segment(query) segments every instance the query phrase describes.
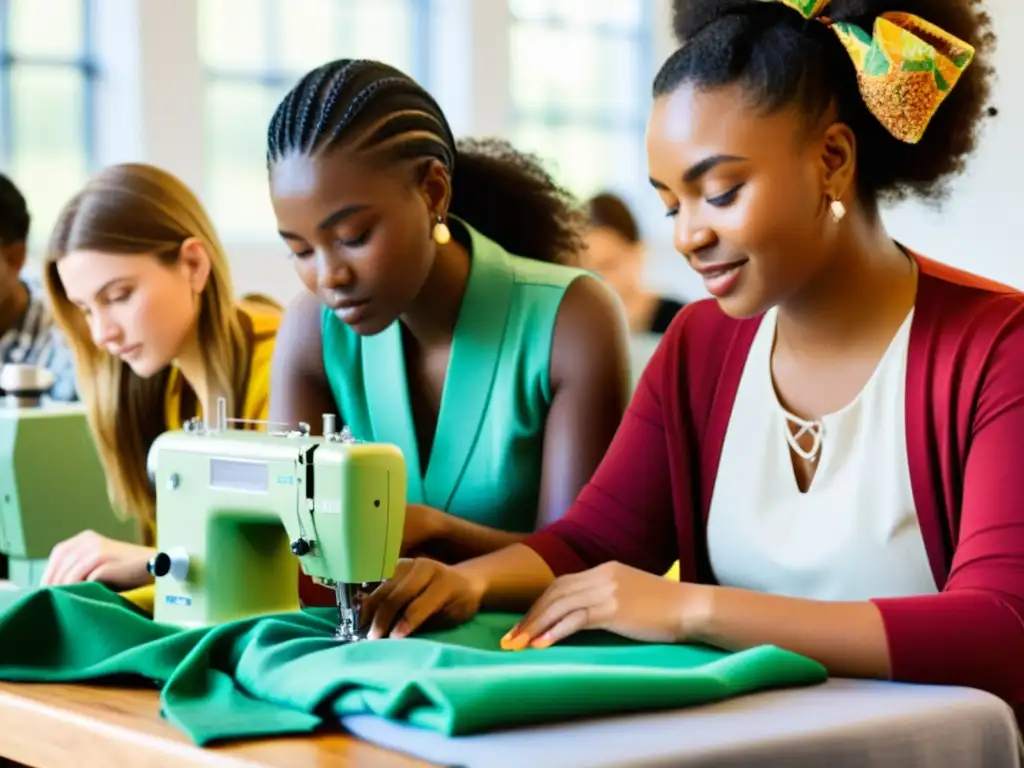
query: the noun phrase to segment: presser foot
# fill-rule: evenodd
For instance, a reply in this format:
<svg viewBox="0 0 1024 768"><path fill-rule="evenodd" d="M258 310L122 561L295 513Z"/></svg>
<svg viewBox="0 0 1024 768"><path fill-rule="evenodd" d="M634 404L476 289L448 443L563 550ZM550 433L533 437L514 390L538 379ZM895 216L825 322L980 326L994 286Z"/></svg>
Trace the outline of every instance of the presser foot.
<svg viewBox="0 0 1024 768"><path fill-rule="evenodd" d="M359 584L353 584L335 583L335 589L337 598L339 625L335 632L335 639L343 643L356 642L367 639L367 633L360 629L360 622L359 607L361 599L371 585L367 583Z"/></svg>
<svg viewBox="0 0 1024 768"><path fill-rule="evenodd" d="M358 617L355 611L350 609L339 608L339 625L336 630L334 636L336 640L342 643L348 643L361 641L366 639L366 633L359 630L358 625Z"/></svg>

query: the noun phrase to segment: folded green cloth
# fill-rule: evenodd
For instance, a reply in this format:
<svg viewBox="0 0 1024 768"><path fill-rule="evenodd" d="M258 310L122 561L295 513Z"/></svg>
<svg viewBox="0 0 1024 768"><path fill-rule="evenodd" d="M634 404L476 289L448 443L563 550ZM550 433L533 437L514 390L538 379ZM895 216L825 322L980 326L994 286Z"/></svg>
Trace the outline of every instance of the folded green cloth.
<svg viewBox="0 0 1024 768"><path fill-rule="evenodd" d="M153 622L118 595L95 583L22 593L0 612L0 678L4 681L142 683L160 688L162 715L199 745L231 739L303 733L350 714L371 713L452 736L571 718L680 707L721 700L764 689L820 683L828 673L819 663L769 645L731 654L701 646L637 644L608 633L590 632L544 650L501 651L498 641L520 617L512 614L483 614L460 627L400 640L377 640L344 645L333 640L335 610L320 609L241 621L206 629L183 630Z"/></svg>

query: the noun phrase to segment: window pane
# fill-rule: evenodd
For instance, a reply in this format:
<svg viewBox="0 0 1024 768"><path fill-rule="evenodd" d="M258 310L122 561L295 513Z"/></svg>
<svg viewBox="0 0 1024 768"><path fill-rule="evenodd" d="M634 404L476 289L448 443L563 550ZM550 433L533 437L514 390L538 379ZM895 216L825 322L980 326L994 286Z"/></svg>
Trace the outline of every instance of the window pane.
<svg viewBox="0 0 1024 768"><path fill-rule="evenodd" d="M279 42L283 68L301 74L326 62L346 55L338 50L341 4L336 0L287 0L290 8L282 11L280 18L280 35ZM264 61L261 67L265 69L271 62Z"/></svg>
<svg viewBox="0 0 1024 768"><path fill-rule="evenodd" d="M522 121L516 126L514 142L518 148L538 155L552 174L580 198L585 198L605 188L638 188L646 176L642 137L637 131L626 129L606 130L596 129L584 124L561 126L549 126L539 122Z"/></svg>
<svg viewBox="0 0 1024 768"><path fill-rule="evenodd" d="M271 88L255 83L212 81L206 85L206 138L207 208L224 238L265 241L276 236L272 210L270 205L265 158L266 154L266 132L270 118L279 101L287 93L287 88Z"/></svg>
<svg viewBox="0 0 1024 768"><path fill-rule="evenodd" d="M10 18L10 40L11 52L16 55L47 55L71 58L81 55L83 48L84 31L83 0L13 0L8 3Z"/></svg>
<svg viewBox="0 0 1024 768"><path fill-rule="evenodd" d="M342 47L343 55L352 58L370 58L390 64L415 77L422 74L414 71L415 30L413 26L414 16L409 0L349 0L345 5Z"/></svg>
<svg viewBox="0 0 1024 768"><path fill-rule="evenodd" d="M88 172L88 156L83 141L86 131L83 124L85 76L80 70L72 68L46 68L15 64L12 68L11 89L13 127L11 175L26 197L32 216L32 242L44 242L61 207L85 182Z"/></svg>
<svg viewBox="0 0 1024 768"><path fill-rule="evenodd" d="M511 34L511 86L513 102L519 110L567 113L575 115L607 116L623 122L641 120L639 105L646 104L646 94L641 61L642 49L632 38L617 38L596 35L583 29L566 29L535 24L515 24Z"/></svg>
<svg viewBox="0 0 1024 768"><path fill-rule="evenodd" d="M641 25L643 14L643 4L651 0L510 0L509 5L511 13L518 18L523 19L564 21L579 25L593 26L606 25L624 28L636 28Z"/></svg>
<svg viewBox="0 0 1024 768"><path fill-rule="evenodd" d="M280 65L283 69L301 74L328 61L340 58L369 58L391 64L413 76L413 14L408 0L281 0L279 16L281 26Z"/></svg>
<svg viewBox="0 0 1024 768"><path fill-rule="evenodd" d="M261 69L265 64L268 54L266 46L268 36L267 17L263 10L265 0L199 0L199 26L201 56L208 67L226 69Z"/></svg>

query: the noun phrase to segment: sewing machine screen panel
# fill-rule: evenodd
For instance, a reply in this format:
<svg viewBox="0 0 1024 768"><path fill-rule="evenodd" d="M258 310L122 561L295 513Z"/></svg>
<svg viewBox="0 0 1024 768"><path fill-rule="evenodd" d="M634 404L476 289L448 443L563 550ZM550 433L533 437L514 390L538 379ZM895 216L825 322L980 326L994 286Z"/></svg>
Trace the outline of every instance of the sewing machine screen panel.
<svg viewBox="0 0 1024 768"><path fill-rule="evenodd" d="M266 462L223 459L213 458L210 463L210 485L214 488L264 494L269 491L269 466Z"/></svg>

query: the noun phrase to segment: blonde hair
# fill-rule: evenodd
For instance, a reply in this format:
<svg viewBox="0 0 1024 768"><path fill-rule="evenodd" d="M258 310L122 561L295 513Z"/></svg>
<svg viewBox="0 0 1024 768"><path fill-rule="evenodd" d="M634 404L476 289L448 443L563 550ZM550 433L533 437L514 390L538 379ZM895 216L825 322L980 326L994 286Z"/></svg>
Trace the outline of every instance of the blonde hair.
<svg viewBox="0 0 1024 768"><path fill-rule="evenodd" d="M94 344L84 314L68 300L56 263L70 252L81 249L128 255L151 254L168 265L179 261L182 244L192 237L202 241L210 261L210 275L199 299L197 330L210 393L226 398L229 416L244 399L251 353L246 332L235 303L227 256L202 205L188 187L174 175L147 164L122 164L105 168L65 205L56 223L44 261L44 283L56 320L72 348L76 363L79 390L106 474L110 498L120 514L137 518L147 539L152 536L155 519L155 496L147 472L147 454L155 438L166 429L165 400L170 367L149 379L136 375L126 363Z"/></svg>

